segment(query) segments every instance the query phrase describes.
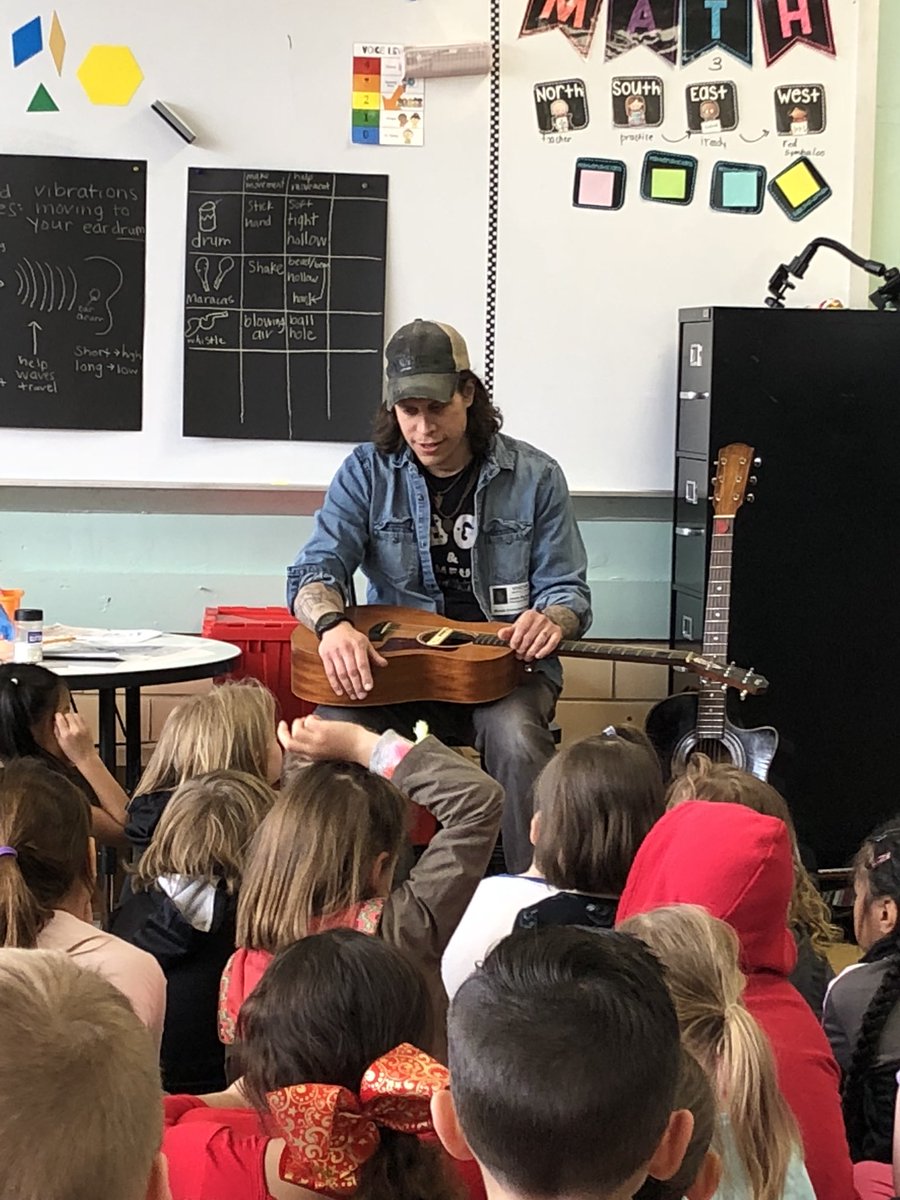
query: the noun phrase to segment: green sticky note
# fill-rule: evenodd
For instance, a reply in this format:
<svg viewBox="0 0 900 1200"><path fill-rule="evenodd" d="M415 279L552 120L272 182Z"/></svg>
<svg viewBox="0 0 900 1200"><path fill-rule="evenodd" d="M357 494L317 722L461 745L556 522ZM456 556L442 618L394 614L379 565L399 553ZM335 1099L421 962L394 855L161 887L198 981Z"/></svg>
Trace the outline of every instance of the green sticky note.
<svg viewBox="0 0 900 1200"><path fill-rule="evenodd" d="M55 102L43 84L40 84L28 106L27 112L54 112L59 111Z"/></svg>
<svg viewBox="0 0 900 1200"><path fill-rule="evenodd" d="M686 196L686 182L687 178L685 170L681 168L664 168L655 166L652 170L650 195L652 199L683 200Z"/></svg>

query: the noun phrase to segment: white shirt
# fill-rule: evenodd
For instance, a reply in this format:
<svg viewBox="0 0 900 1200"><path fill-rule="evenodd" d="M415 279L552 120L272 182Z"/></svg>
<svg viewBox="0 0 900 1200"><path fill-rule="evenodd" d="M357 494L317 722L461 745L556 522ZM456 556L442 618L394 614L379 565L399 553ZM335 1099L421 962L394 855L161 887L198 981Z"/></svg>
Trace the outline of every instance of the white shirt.
<svg viewBox="0 0 900 1200"><path fill-rule="evenodd" d="M512 931L515 919L521 910L555 894L557 890L540 878L523 875L500 875L488 877L480 882L442 957L441 972L447 995L451 999L464 981L484 959L493 946Z"/></svg>

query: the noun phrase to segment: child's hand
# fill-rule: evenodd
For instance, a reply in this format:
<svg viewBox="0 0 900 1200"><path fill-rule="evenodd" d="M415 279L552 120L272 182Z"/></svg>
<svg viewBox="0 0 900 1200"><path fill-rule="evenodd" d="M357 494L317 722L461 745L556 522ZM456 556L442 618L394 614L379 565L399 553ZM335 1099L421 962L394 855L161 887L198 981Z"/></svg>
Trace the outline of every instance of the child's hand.
<svg viewBox="0 0 900 1200"><path fill-rule="evenodd" d="M277 734L283 748L309 760L316 761L333 759L358 762L367 767L379 735L353 723L336 720L326 720L314 715L293 720L290 730L285 720L279 723Z"/></svg>
<svg viewBox="0 0 900 1200"><path fill-rule="evenodd" d="M97 757L97 751L91 734L83 718L78 713L56 713L54 720L54 729L60 748L67 759L79 770Z"/></svg>

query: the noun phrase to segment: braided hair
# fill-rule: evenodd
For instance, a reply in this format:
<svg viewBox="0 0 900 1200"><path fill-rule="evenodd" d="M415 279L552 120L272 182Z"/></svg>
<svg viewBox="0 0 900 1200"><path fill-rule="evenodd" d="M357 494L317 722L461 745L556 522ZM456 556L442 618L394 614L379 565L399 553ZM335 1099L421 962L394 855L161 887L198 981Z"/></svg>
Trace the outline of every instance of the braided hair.
<svg viewBox="0 0 900 1200"><path fill-rule="evenodd" d="M866 952L861 961L865 963L879 961L889 956L891 960L885 970L880 984L864 1013L850 1065L843 1082L842 1103L852 1161L875 1156L871 1142L879 1135L871 1127L879 1105L876 1094L881 1092L879 1075L885 1074L888 1084L888 1106L893 1112L894 1063L882 1073L875 1070L881 1036L890 1016L900 999L900 921L894 929L878 941ZM890 898L900 907L900 816L880 827L863 843L854 863L858 888L864 887L867 906L877 899Z"/></svg>

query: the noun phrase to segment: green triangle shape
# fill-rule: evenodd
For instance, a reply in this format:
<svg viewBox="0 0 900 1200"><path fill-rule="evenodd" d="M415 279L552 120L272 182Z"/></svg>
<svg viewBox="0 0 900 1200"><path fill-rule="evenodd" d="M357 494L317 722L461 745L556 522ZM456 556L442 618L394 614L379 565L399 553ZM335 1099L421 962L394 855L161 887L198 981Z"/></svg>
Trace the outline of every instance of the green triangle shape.
<svg viewBox="0 0 900 1200"><path fill-rule="evenodd" d="M27 109L28 112L54 112L59 111L55 102L43 84L40 84L37 89Z"/></svg>

